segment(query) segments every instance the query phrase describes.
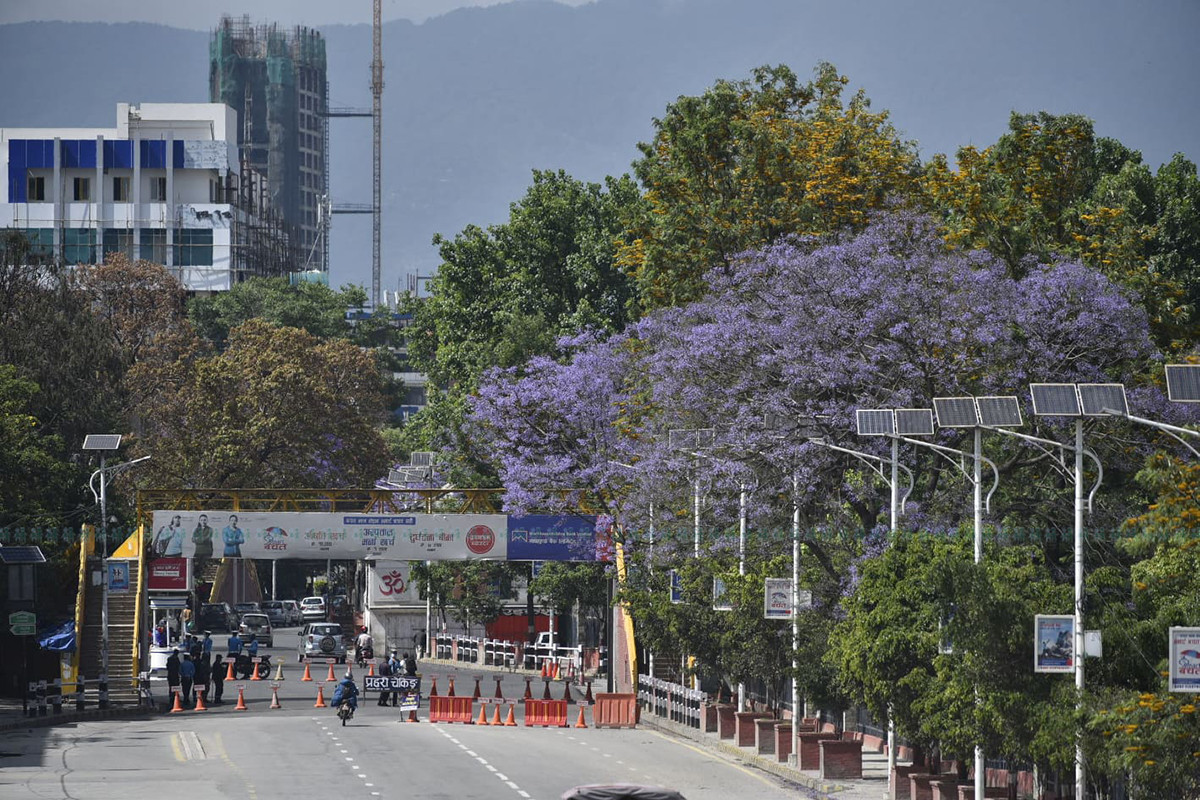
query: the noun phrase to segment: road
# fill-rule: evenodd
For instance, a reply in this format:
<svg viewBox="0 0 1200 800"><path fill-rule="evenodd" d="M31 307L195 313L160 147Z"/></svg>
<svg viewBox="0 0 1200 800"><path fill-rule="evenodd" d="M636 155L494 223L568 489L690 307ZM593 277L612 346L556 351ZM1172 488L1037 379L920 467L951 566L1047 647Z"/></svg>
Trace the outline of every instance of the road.
<svg viewBox="0 0 1200 800"><path fill-rule="evenodd" d="M343 797L501 798L551 800L576 784L624 781L677 788L688 800L713 800L748 795L767 800L797 797L797 790L774 778L683 742L646 730L503 727L428 723L424 705L419 724L404 723L397 709L377 707L375 696L365 698L350 725L342 727L331 709L313 708L319 684L328 698L334 685L323 681L329 668L312 669L314 683L302 682L294 651L283 646L296 640L294 631L279 631L272 658L285 664L285 679L279 685L280 709L270 709L271 682L226 683L226 703L205 713L191 711L147 719L111 720L6 733L0 741L0 798L73 798L127 800L131 797L176 796L259 799L321 795L332 791ZM509 674L501 684L506 697L521 697L525 682ZM475 673L462 671L455 676L458 695L472 693ZM426 689L431 674L438 674L439 692L447 692L447 671L425 672ZM485 696L494 695L495 683L488 674L480 686ZM238 686L242 686L248 710L235 711ZM563 684L552 684L555 699L561 696Z"/></svg>

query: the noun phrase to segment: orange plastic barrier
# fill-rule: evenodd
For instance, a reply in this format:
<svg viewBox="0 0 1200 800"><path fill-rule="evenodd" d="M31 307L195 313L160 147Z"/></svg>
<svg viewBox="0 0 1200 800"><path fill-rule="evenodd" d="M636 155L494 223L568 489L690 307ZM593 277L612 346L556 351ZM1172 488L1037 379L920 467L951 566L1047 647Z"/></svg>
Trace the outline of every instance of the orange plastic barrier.
<svg viewBox="0 0 1200 800"><path fill-rule="evenodd" d="M452 723L457 722L468 724L474 724L473 713L474 697L458 697L446 695L448 696L429 696L429 721L433 723L442 722Z"/></svg>
<svg viewBox="0 0 1200 800"><path fill-rule="evenodd" d="M525 703L525 724L528 728L532 726L551 727L568 727L567 714L567 702L563 700L527 699Z"/></svg>
<svg viewBox="0 0 1200 800"><path fill-rule="evenodd" d="M637 698L635 693L596 693L593 711L593 725L597 728L605 727L628 728L635 728L638 719Z"/></svg>

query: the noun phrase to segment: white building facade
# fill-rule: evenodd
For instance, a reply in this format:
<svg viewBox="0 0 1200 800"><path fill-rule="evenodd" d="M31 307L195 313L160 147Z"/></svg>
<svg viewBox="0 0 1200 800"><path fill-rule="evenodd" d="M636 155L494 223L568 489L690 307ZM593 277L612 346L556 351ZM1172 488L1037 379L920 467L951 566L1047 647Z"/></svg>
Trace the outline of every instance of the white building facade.
<svg viewBox="0 0 1200 800"><path fill-rule="evenodd" d="M241 166L236 140L237 115L222 104L143 104L136 106L119 103L115 128L0 129L0 172L7 180L0 210L0 227L24 231L39 254L67 263L101 263L107 254L118 252L164 265L190 291L207 292L224 290L250 275L283 275L295 267L287 231L267 207L265 188L258 176Z"/></svg>

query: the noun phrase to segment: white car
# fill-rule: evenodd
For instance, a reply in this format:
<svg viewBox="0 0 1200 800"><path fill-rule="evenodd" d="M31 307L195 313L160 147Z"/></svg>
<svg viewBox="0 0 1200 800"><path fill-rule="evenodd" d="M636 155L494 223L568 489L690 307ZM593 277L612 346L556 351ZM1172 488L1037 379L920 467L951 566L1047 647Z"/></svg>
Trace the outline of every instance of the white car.
<svg viewBox="0 0 1200 800"><path fill-rule="evenodd" d="M323 621L327 619L327 610L325 599L320 596L310 596L302 599L300 603L301 614L303 621L307 622L314 621Z"/></svg>

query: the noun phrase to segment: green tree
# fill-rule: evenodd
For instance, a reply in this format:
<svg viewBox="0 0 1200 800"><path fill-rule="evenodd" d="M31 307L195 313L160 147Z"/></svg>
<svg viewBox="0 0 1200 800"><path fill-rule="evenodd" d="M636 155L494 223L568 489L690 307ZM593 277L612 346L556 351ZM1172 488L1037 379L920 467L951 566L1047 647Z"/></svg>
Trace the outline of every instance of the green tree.
<svg viewBox="0 0 1200 800"><path fill-rule="evenodd" d="M388 469L389 457L377 427L383 418L378 364L372 354L343 340L321 341L299 329L275 327L261 320L250 320L232 331L224 353L184 358L154 372L160 391L145 402L145 433L138 447L154 457L141 472L152 485L216 487L345 487L371 485Z"/></svg>
<svg viewBox="0 0 1200 800"><path fill-rule="evenodd" d="M188 313L199 334L219 348L224 348L232 330L248 320L259 319L281 326L299 328L320 339L351 338L352 328L346 318L346 311L363 307L367 299L365 290L357 286L348 285L337 291L323 284L307 282L291 284L284 278L253 278L235 285L227 291L192 299L188 305Z"/></svg>
<svg viewBox="0 0 1200 800"><path fill-rule="evenodd" d="M443 624L449 614L467 630L467 634L471 635L476 626L485 626L499 616L506 601L514 596L512 585L520 567L511 563L470 560L457 562L437 561L412 563L412 576L431 600Z"/></svg>
<svg viewBox="0 0 1200 800"><path fill-rule="evenodd" d="M69 494L70 486L77 474L70 464L62 459L62 442L58 436L45 430L34 412L33 401L39 394L37 385L33 381L21 377L17 368L10 364L0 364L0 472L6 477L0 483L0 528L15 525L43 524L56 518L62 509L55 506L55 501Z"/></svg>
<svg viewBox="0 0 1200 800"><path fill-rule="evenodd" d="M888 197L910 192L917 163L914 146L901 140L884 112L871 112L869 100L861 89L846 101L842 95L848 80L829 63L820 63L814 81L802 84L787 66L759 67L750 81L720 81L699 97L680 97L655 124L654 141L638 145L644 157L633 165L646 193L645 204L631 224L632 241L621 249L620 262L636 276L640 301L649 309L686 303L702 295L704 272L727 263L737 254L789 234L814 235L863 224L870 209L880 208Z"/></svg>

